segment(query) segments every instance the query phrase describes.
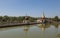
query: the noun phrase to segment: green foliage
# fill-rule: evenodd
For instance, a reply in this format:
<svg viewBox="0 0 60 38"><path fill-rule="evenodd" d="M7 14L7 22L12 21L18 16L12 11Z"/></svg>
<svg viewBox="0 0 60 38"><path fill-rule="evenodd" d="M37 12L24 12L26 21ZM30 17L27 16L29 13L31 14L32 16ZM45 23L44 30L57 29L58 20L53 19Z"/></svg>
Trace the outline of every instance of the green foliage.
<svg viewBox="0 0 60 38"><path fill-rule="evenodd" d="M0 23L7 23L18 22L23 22L23 20L28 20L31 22L36 22L36 21L38 18L27 16L27 19L25 18L26 16L21 16L17 17L13 16L15 17L4 15L6 16L0 16ZM53 17L55 18L46 18L48 19L52 20L51 19L55 21L60 21L59 17L57 16Z"/></svg>
<svg viewBox="0 0 60 38"><path fill-rule="evenodd" d="M2 21L3 17L1 15L0 17L0 21Z"/></svg>
<svg viewBox="0 0 60 38"><path fill-rule="evenodd" d="M7 23L18 22L23 22L23 20L29 20L30 22L34 22L37 18L32 17L28 16L27 15L28 19L24 18L27 16L21 16L17 17L13 16L15 17L4 15L6 16L0 16L0 23Z"/></svg>
<svg viewBox="0 0 60 38"><path fill-rule="evenodd" d="M57 16L56 16L52 19L55 21L59 21L59 17Z"/></svg>
<svg viewBox="0 0 60 38"><path fill-rule="evenodd" d="M30 22L34 22L38 19L37 18L31 17L29 18Z"/></svg>

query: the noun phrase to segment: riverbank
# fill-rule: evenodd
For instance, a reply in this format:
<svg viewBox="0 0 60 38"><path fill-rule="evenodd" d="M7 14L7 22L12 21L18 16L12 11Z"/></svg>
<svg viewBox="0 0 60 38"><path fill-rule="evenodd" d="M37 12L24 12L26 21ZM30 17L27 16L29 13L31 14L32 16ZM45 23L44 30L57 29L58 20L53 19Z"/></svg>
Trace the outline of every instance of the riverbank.
<svg viewBox="0 0 60 38"><path fill-rule="evenodd" d="M38 24L40 23L35 22L32 22L28 23L10 23L4 24L0 24L0 28L4 27L8 27L17 26L28 25Z"/></svg>
<svg viewBox="0 0 60 38"><path fill-rule="evenodd" d="M0 28L5 27L10 27L17 26L28 25L39 24L43 24L43 23L31 22L29 23L6 23L2 24L4 23L0 24ZM51 22L50 24L60 24L60 22L53 22L55 23ZM45 22L44 24L46 24Z"/></svg>

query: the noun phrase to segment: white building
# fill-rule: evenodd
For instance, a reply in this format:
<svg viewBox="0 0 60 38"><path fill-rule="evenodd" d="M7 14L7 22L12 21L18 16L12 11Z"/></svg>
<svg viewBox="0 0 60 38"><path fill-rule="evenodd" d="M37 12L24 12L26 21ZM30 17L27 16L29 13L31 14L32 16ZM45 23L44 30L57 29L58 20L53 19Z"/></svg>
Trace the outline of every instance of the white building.
<svg viewBox="0 0 60 38"><path fill-rule="evenodd" d="M30 21L29 20L29 16L25 16L23 22L24 23L29 23Z"/></svg>
<svg viewBox="0 0 60 38"><path fill-rule="evenodd" d="M39 22L44 23L46 21L45 18L44 12L43 11L42 17L37 20L37 22Z"/></svg>

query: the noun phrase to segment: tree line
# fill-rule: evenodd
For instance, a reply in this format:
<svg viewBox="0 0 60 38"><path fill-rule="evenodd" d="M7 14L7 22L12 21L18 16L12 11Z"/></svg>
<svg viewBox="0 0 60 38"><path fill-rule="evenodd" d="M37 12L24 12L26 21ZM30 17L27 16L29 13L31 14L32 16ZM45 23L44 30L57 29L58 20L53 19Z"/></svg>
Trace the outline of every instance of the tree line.
<svg viewBox="0 0 60 38"><path fill-rule="evenodd" d="M6 16L0 16L0 23L12 23L16 22L19 23L23 22L24 19L25 21L25 16L17 16L19 17L14 16L10 16L4 15ZM27 19L31 22L34 22L37 18L32 17L28 16L29 19Z"/></svg>
<svg viewBox="0 0 60 38"><path fill-rule="evenodd" d="M60 22L60 18L57 16L53 17L55 18L50 18L55 21Z"/></svg>
<svg viewBox="0 0 60 38"><path fill-rule="evenodd" d="M19 17L14 16L10 16L4 15L6 16L0 16L0 23L15 23L15 22L19 23L23 22L24 19L25 21L25 16L17 16ZM35 22L38 18L34 17L32 17L28 16L28 20L31 22ZM60 21L60 18L57 16L53 17L55 18L49 18L47 19L51 19L55 21Z"/></svg>

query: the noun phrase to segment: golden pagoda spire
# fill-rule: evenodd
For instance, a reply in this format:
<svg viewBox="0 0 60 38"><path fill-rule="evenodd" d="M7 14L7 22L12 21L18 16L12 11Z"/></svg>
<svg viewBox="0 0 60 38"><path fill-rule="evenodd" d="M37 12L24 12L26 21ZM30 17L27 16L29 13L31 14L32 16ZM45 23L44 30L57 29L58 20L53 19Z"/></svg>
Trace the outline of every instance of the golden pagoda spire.
<svg viewBox="0 0 60 38"><path fill-rule="evenodd" d="M42 18L45 18L44 12L43 10Z"/></svg>

